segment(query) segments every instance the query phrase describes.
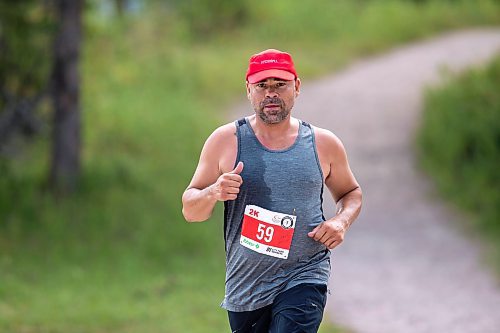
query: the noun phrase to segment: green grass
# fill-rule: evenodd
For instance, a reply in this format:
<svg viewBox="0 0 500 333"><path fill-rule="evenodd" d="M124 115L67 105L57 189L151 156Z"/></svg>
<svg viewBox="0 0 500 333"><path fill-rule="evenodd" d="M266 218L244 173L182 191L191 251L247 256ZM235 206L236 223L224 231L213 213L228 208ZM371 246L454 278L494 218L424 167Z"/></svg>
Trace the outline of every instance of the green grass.
<svg viewBox="0 0 500 333"><path fill-rule="evenodd" d="M352 333L352 330L349 330L348 328L330 323L330 322L327 315L325 315L318 331L318 333Z"/></svg>
<svg viewBox="0 0 500 333"><path fill-rule="evenodd" d="M491 63L484 67L470 70L458 76L450 76L445 84L428 91L426 96L425 111L418 137L421 165L434 180L441 193L457 205L465 213L468 230L483 236L491 260L500 275L500 203L500 174L498 170L500 163L500 98L498 87L500 87L500 58L498 55Z"/></svg>
<svg viewBox="0 0 500 333"><path fill-rule="evenodd" d="M84 170L79 191L70 197L55 199L43 190L48 167L49 143L47 135L40 137L14 158L0 162L0 332L228 332L226 313L218 307L224 292L224 262L221 206L210 221L203 224L187 224L182 219L180 197L194 170L203 142L212 130L225 121L228 105L244 98L244 73L249 55L262 49L272 47L288 50L294 55L300 75L309 79L339 68L356 58L380 52L399 43L428 36L435 32L464 26L500 23L499 5L493 1L463 2L434 1L426 5L415 5L408 1L319 1L290 3L284 0L252 4L247 23L240 27L201 38L192 35L182 18L160 9L117 22L108 22L89 16L82 70L83 78L84 141L83 162ZM338 330L324 323L323 333Z"/></svg>

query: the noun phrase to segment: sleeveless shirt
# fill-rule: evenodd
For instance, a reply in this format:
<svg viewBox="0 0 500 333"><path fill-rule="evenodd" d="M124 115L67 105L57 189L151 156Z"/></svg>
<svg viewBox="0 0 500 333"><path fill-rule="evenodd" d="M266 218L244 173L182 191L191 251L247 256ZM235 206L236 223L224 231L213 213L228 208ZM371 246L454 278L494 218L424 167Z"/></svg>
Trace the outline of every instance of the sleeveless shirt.
<svg viewBox="0 0 500 333"><path fill-rule="evenodd" d="M226 256L226 267L225 296L221 306L227 310L236 312L251 311L271 304L278 293L303 283L327 284L330 272L330 251L322 244L306 235L325 220L322 207L323 177L316 149L314 132L309 124L299 120L299 128L296 140L290 147L282 150L270 150L260 143L247 119L241 119L236 122L238 149L235 167L240 160L245 164L241 176L243 180L237 199L224 202L224 233ZM284 214L289 214L296 217L293 235L287 259L279 258L257 252L241 244L245 208L249 205Z"/></svg>

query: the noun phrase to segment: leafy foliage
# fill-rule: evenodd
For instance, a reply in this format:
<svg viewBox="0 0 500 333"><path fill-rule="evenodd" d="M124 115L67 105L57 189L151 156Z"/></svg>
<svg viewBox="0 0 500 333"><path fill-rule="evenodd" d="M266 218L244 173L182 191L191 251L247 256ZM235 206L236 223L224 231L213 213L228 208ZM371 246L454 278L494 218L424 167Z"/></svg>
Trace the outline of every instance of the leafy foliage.
<svg viewBox="0 0 500 333"><path fill-rule="evenodd" d="M199 38L203 38L208 36L241 27L247 22L249 14L249 8L248 1L220 0L182 0L175 1L177 9L181 17L187 21L193 34Z"/></svg>
<svg viewBox="0 0 500 333"><path fill-rule="evenodd" d="M50 2L41 2L33 0L0 2L0 149L10 134L20 127L27 135L39 130L39 125L33 117L34 112L49 87L51 60L50 52L55 28L53 14L53 9Z"/></svg>
<svg viewBox="0 0 500 333"><path fill-rule="evenodd" d="M494 61L486 67L472 70L457 76L450 76L446 85L427 92L426 109L418 139L423 164L442 191L464 209L472 213L479 231L494 238L498 247L500 236L500 191L500 174L499 170L500 162L500 57L496 57Z"/></svg>
<svg viewBox="0 0 500 333"><path fill-rule="evenodd" d="M52 8L38 1L32 0L30 1L16 1L10 2L4 1L0 3L0 41L1 45L0 52L0 83L3 91L7 90L14 95L28 96L46 87L50 64L50 53L54 28Z"/></svg>

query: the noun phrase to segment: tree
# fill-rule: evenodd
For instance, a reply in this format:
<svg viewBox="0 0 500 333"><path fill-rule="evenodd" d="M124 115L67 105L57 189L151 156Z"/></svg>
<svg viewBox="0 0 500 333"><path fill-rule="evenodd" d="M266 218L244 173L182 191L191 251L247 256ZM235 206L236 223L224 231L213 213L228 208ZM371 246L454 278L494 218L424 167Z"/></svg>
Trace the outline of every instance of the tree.
<svg viewBox="0 0 500 333"><path fill-rule="evenodd" d="M80 172L81 138L80 128L81 124L80 113L80 86L79 67L80 47L82 36L82 14L83 0L56 0L57 19L59 24L54 46L54 53L52 79L52 93L54 108L52 159L50 173L50 184L52 189L58 193L66 193L75 191Z"/></svg>

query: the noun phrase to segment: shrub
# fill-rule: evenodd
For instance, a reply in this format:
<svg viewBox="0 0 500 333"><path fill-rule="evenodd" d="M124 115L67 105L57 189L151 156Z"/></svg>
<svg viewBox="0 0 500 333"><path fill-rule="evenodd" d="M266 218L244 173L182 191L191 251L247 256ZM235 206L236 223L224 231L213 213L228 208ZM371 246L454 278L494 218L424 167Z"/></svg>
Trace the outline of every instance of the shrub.
<svg viewBox="0 0 500 333"><path fill-rule="evenodd" d="M498 240L500 236L500 174L499 170L500 162L500 96L498 88L500 84L500 55L486 67L472 70L455 77L451 76L445 86L428 91L426 100L422 126L418 136L418 142L423 166L435 180L440 190L466 210L473 213L473 219L478 228Z"/></svg>

